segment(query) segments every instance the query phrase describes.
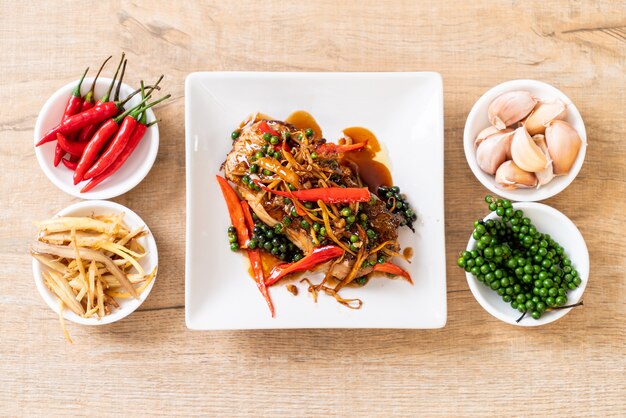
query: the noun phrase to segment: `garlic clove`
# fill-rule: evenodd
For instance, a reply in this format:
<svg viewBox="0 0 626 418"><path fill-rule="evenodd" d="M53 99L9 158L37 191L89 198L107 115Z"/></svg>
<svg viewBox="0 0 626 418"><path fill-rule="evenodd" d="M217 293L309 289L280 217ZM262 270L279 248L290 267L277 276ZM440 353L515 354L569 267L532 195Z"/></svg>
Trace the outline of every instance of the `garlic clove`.
<svg viewBox="0 0 626 418"><path fill-rule="evenodd" d="M511 143L512 131L511 133L495 134L488 137L478 145L476 153L477 162L480 168L487 173L493 175L501 164L506 161L506 157L510 149Z"/></svg>
<svg viewBox="0 0 626 418"><path fill-rule="evenodd" d="M525 171L532 172L542 171L548 164L548 160L537 144L533 140L524 127L523 126L516 129L511 144L511 151L512 159L518 167Z"/></svg>
<svg viewBox="0 0 626 418"><path fill-rule="evenodd" d="M525 171L520 168L511 160L509 160L500 165L496 172L495 177L496 183L499 188L510 190L520 188L529 188L537 186L537 178L533 173Z"/></svg>
<svg viewBox="0 0 626 418"><path fill-rule="evenodd" d="M490 126L480 131L475 140L474 145L477 147L484 140L489 136L490 136L499 132L501 131L494 126Z"/></svg>
<svg viewBox="0 0 626 418"><path fill-rule="evenodd" d="M524 123L525 126L530 135L543 134L545 131L547 125L552 121L556 119L561 119L566 115L567 105L562 101L558 99L551 101L539 102Z"/></svg>
<svg viewBox="0 0 626 418"><path fill-rule="evenodd" d="M583 142L575 128L565 121L558 120L554 120L547 127L545 133L545 137L550 157L552 158L553 163L554 175L567 175L575 161Z"/></svg>
<svg viewBox="0 0 626 418"><path fill-rule="evenodd" d="M538 101L527 91L513 91L502 94L492 101L488 108L488 117L491 124L495 127L501 130L518 122L525 118L533 109Z"/></svg>
<svg viewBox="0 0 626 418"><path fill-rule="evenodd" d="M548 165L542 170L534 173L538 181L537 188L548 183L555 177L552 164L552 160L550 158L547 146L544 135L540 134L536 134L532 138L542 151L548 160Z"/></svg>

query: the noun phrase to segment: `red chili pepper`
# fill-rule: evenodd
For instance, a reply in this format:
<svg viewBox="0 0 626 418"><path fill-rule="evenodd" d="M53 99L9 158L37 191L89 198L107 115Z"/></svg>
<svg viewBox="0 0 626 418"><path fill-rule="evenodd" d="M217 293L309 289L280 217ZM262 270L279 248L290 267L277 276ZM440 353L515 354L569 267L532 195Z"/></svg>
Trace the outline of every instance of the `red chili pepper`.
<svg viewBox="0 0 626 418"><path fill-rule="evenodd" d="M63 151L63 154L68 153L73 156L80 157L84 150L87 145L87 143L72 142L67 139L66 136L60 133L57 133L57 143Z"/></svg>
<svg viewBox="0 0 626 418"><path fill-rule="evenodd" d="M130 116L124 117L124 119L113 139L107 148L98 159L86 172L83 177L83 180L88 180L104 172L121 153L127 144L137 124L136 119Z"/></svg>
<svg viewBox="0 0 626 418"><path fill-rule="evenodd" d="M329 154L334 153L343 153L358 150L364 147L367 143L367 141L362 142L350 145L339 145L332 143L328 143L322 144L316 148L319 153Z"/></svg>
<svg viewBox="0 0 626 418"><path fill-rule="evenodd" d="M82 181L84 173L88 170L91 164L92 164L101 148L118 129L118 124L113 119L109 119L101 126L88 143L84 151L78 164L73 177L75 185Z"/></svg>
<svg viewBox="0 0 626 418"><path fill-rule="evenodd" d="M266 121L262 120L258 125L259 130L264 133L268 133L274 136L280 137L280 134L269 126Z"/></svg>
<svg viewBox="0 0 626 418"><path fill-rule="evenodd" d="M265 280L261 257L259 249L247 249L247 254L253 270L258 289L260 290L270 310L272 318L275 316L275 312L274 307L265 284ZM244 214L248 235L250 236L254 227L254 222L251 213L249 205L245 200L241 200L241 206Z"/></svg>
<svg viewBox="0 0 626 418"><path fill-rule="evenodd" d="M75 170L78 163L70 161L64 158L62 158L62 162L65 166L66 167L71 170Z"/></svg>
<svg viewBox="0 0 626 418"><path fill-rule="evenodd" d="M140 119L131 137L123 151L117 159L101 174L91 179L88 184L81 189L81 193L85 193L89 191L116 172L126 161L134 151L143 137L148 127L159 122L159 120L146 124L147 118L146 112L142 112ZM152 89L158 88L158 85L164 76L162 75ZM140 90L142 93L142 99L145 99L143 82L141 82L142 87Z"/></svg>
<svg viewBox="0 0 626 418"><path fill-rule="evenodd" d="M319 188L292 191L286 192L269 188L257 180L253 182L266 191L284 197L294 197L299 200L304 201L316 201L321 200L326 203L338 203L361 202L369 201L371 197L367 188L343 188L339 187Z"/></svg>
<svg viewBox="0 0 626 418"><path fill-rule="evenodd" d="M56 139L56 134L61 133L65 135L75 132L88 125L101 122L112 117L119 112L117 106L114 102L107 102L88 110L69 117L45 134L37 144L39 146Z"/></svg>
<svg viewBox="0 0 626 418"><path fill-rule="evenodd" d="M97 73L91 85L90 89L86 95L82 104L80 111L83 112L92 108L95 106L95 87L100 74L103 69L112 57L113 56L109 56L102 64ZM93 135L98 126L96 125L91 125L81 129L76 137L79 142L84 142L90 139Z"/></svg>
<svg viewBox="0 0 626 418"><path fill-rule="evenodd" d="M81 111L82 101L83 103L81 92L80 92L82 83L90 67L87 68L79 81L77 85L72 92L70 97L68 101L61 121L65 120L69 117L75 115ZM65 153L64 153L59 144L57 144L55 149L54 162L55 168L60 162Z"/></svg>
<svg viewBox="0 0 626 418"><path fill-rule="evenodd" d="M394 264L386 262L381 264L375 264L372 271L382 272L404 277L409 283L413 284L413 282L408 272L407 272L398 266Z"/></svg>
<svg viewBox="0 0 626 418"><path fill-rule="evenodd" d="M58 143L57 143L55 147L54 155L54 159L53 163L56 168L65 154L65 152Z"/></svg>
<svg viewBox="0 0 626 418"><path fill-rule="evenodd" d="M315 248L311 253L295 263L286 263L278 265L273 268L265 282L266 286L271 286L285 276L291 273L309 270L320 264L332 259L339 257L344 253L344 250L334 245L329 245L327 246Z"/></svg>
<svg viewBox="0 0 626 418"><path fill-rule="evenodd" d="M126 111L121 115L114 119L107 120L98 130L87 144L76 169L73 177L75 185L82 181L85 173L91 166L97 157L97 155L105 144L114 133L118 130L118 126L122 119L142 105L148 99L144 99L139 105ZM98 106L86 112L98 110Z"/></svg>
<svg viewBox="0 0 626 418"><path fill-rule="evenodd" d="M56 139L56 133L59 132L65 135L76 132L90 125L96 125L105 120L114 116L119 110L123 103L108 101L118 73L124 61L125 54L122 52L122 57L116 71L113 79L105 96L92 108L77 114L67 119L48 132L35 146L39 146Z"/></svg>
<svg viewBox="0 0 626 418"><path fill-rule="evenodd" d="M223 177L217 175L216 177L226 202L231 221L237 232L239 246L242 248L247 248L249 241L249 237L242 208L240 204L240 200L234 189L230 185Z"/></svg>
<svg viewBox="0 0 626 418"><path fill-rule="evenodd" d="M113 174L122 166L134 151L143 137L148 127L157 122L156 120L150 124L146 125L138 123L131 137L123 151L120 155L104 172L90 180L88 184L81 189L81 193L85 193L91 190Z"/></svg>
<svg viewBox="0 0 626 418"><path fill-rule="evenodd" d="M139 108L124 118L119 129L107 148L94 164L87 170L83 176L83 180L89 179L103 173L119 156L123 151L130 139L137 124L137 118L148 109L172 96L168 94L160 99Z"/></svg>

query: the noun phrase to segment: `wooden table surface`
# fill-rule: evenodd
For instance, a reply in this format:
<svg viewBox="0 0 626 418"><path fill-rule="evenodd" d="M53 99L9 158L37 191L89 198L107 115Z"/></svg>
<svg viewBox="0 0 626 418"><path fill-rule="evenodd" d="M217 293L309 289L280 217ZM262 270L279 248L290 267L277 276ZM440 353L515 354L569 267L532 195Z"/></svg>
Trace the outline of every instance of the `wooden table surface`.
<svg viewBox="0 0 626 418"><path fill-rule="evenodd" d="M378 416L624 416L626 412L626 340L625 335L626 245L626 95L626 3L622 0L580 1L414 2L317 2L176 2L154 1L118 2L0 2L0 100L8 105L0 107L0 156L2 201L0 212L0 415L18 416L117 415L302 416L341 415ZM197 70L310 71L437 71L443 76L445 101L445 180L448 304L448 324L441 330L305 330L230 332L191 332L184 324L185 163L184 154L184 77ZM113 200L133 208L149 224L158 241L161 264L158 280L149 298L133 316L113 325L98 327L69 326L75 345L65 343L55 315L42 301L33 282L28 246L36 231L33 223L77 201L54 187L39 168L33 152L33 126L42 104L57 88L76 78L83 68L124 50L129 57L129 82L166 73L165 83L175 98L157 111L162 120L160 154L149 176L134 190ZM462 128L471 105L487 89L503 80L535 78L556 85L576 103L586 123L589 143L585 164L574 184L547 202L572 218L586 239L592 261L584 308L576 308L560 321L535 330L504 325L484 311L472 297L462 271L454 265L458 251L464 247L473 219L483 215L485 190L469 171L462 149Z"/></svg>

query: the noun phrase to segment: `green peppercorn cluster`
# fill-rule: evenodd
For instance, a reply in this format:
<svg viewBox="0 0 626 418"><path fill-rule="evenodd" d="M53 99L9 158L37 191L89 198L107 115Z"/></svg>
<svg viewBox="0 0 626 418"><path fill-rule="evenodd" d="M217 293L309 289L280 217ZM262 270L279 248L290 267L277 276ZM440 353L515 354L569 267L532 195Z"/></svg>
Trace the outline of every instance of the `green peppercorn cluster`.
<svg viewBox="0 0 626 418"><path fill-rule="evenodd" d="M295 262L303 258L302 252L284 236L284 229L283 224L277 224L273 229L262 222L254 215L255 221L253 231L253 235L250 240L249 245L249 249L258 249L269 253L283 261ZM237 242L236 227L230 226L227 231L230 248L233 251L238 251L240 247Z"/></svg>
<svg viewBox="0 0 626 418"><path fill-rule="evenodd" d="M523 313L530 313L534 319L539 319L545 311L567 305L567 291L575 289L581 284L581 279L562 247L547 234L540 233L521 209L515 210L509 200L500 200L487 195L486 200L491 211L495 211L499 219L474 221L473 237L476 241L476 250L462 252L457 262L458 266L464 269L493 290L515 309Z"/></svg>
<svg viewBox="0 0 626 418"><path fill-rule="evenodd" d="M405 195L400 193L400 188L397 186L387 187L382 185L378 190L378 195L382 200L386 202L386 208L395 213L402 215L403 221L402 226L407 225L412 229L413 222L418 218L410 206Z"/></svg>
<svg viewBox="0 0 626 418"><path fill-rule="evenodd" d="M228 239L230 248L233 252L239 250L238 240L237 236L237 232L235 227L231 225L232 226L229 226L227 231L228 235Z"/></svg>
<svg viewBox="0 0 626 418"><path fill-rule="evenodd" d="M250 249L258 248L271 254L283 261L295 262L300 260L303 256L302 252L292 243L285 237L284 233L285 229L282 223L277 223L273 229L259 220L256 220L254 225L253 232L249 245Z"/></svg>

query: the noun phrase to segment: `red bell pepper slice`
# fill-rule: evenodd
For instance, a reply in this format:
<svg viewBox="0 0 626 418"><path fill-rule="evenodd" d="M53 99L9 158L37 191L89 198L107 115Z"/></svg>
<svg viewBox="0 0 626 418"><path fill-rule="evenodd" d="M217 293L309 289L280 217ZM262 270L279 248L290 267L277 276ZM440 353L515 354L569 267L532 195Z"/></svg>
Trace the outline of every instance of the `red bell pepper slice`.
<svg viewBox="0 0 626 418"><path fill-rule="evenodd" d="M240 248L247 248L249 241L249 236L245 221L243 210L241 206L239 197L235 191L223 177L216 175L216 178L223 194L227 205L232 224L237 231L238 241Z"/></svg>
<svg viewBox="0 0 626 418"><path fill-rule="evenodd" d="M285 263L278 265L273 268L265 282L266 286L271 286L285 276L291 273L309 270L320 264L332 259L339 257L344 253L344 250L339 247L332 245L315 248L311 253L295 263Z"/></svg>
<svg viewBox="0 0 626 418"><path fill-rule="evenodd" d="M408 272L407 272L398 266L394 264L386 262L381 264L375 264L372 271L382 272L404 277L409 283L413 284L413 282Z"/></svg>
<svg viewBox="0 0 626 418"><path fill-rule="evenodd" d="M274 136L276 136L280 138L280 134L269 126L266 121L262 120L258 125L259 130L264 133L268 133Z"/></svg>
<svg viewBox="0 0 626 418"><path fill-rule="evenodd" d="M247 249L247 255L251 264L257 286L266 301L271 313L271 317L275 317L275 312L274 307L265 284L265 280L261 257L260 250L256 249ZM248 232L251 236L254 226L254 222L250 210L249 204L244 199L240 203L242 208Z"/></svg>
<svg viewBox="0 0 626 418"><path fill-rule="evenodd" d="M368 188L343 188L339 187L317 188L286 192L269 188L257 180L253 181L265 191L284 197L293 197L302 201L316 201L321 200L325 203L338 203L361 202L366 202L370 200L371 196Z"/></svg>
<svg viewBox="0 0 626 418"><path fill-rule="evenodd" d="M319 153L323 153L327 154L334 153L344 153L361 149L367 144L367 141L349 145L339 145L332 143L327 143L320 145L317 149Z"/></svg>

